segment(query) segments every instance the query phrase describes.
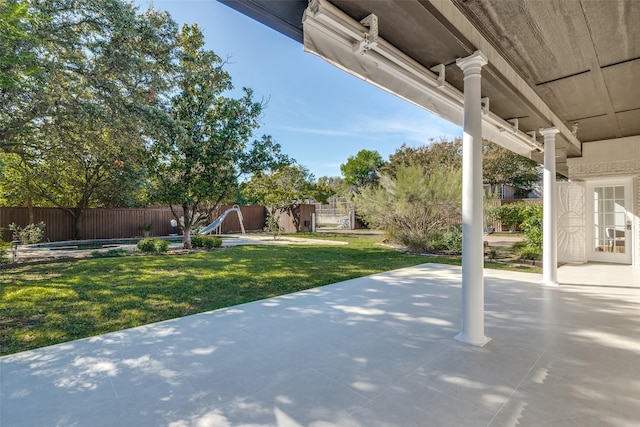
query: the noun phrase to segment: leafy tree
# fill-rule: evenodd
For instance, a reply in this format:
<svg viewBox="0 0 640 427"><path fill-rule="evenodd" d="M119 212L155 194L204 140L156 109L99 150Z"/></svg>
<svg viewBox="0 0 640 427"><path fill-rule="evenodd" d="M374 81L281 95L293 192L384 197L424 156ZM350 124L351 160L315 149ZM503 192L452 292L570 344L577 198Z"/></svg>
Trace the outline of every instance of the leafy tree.
<svg viewBox="0 0 640 427"><path fill-rule="evenodd" d="M428 174L422 166L412 164L406 165L400 164L394 176L382 174L379 187L367 187L355 196L356 207L360 215L370 224L382 228L389 237L407 246L413 251L421 252L432 249L434 235L447 229L450 219L461 215L461 170L449 166L435 165Z"/></svg>
<svg viewBox="0 0 640 427"><path fill-rule="evenodd" d="M306 168L296 165L290 165L279 168L273 172L254 175L245 185L243 189L253 203L266 206L269 211L267 222L267 231L273 234L275 239L280 232L279 220L282 214L289 213L298 226L300 219L300 205L306 199L313 198L315 191L312 174Z"/></svg>
<svg viewBox="0 0 640 427"><path fill-rule="evenodd" d="M9 25L8 33L13 34L6 46L16 53L7 60L10 66L17 60L28 65L19 67L11 67L12 73L2 68L0 76L10 83L2 87L2 106L0 110L0 146L5 151L20 152L22 146L35 144L34 138L18 139L32 134L33 129L42 130L60 120L66 120L65 113L82 111L98 116L100 112L112 118L111 124L130 123L122 118L137 120L140 110L145 110L143 101L149 101L166 88L165 70L170 66L176 26L167 14L149 10L140 14L132 3L121 0L45 0L32 2L9 0L2 5L13 5L15 26ZM93 99L74 94L78 87L87 88ZM112 116L117 112L128 113L125 117Z"/></svg>
<svg viewBox="0 0 640 427"><path fill-rule="evenodd" d="M260 171L289 161L287 157L280 153L280 146L267 136L247 147L253 131L258 127L263 104L252 100L252 91L245 88L243 97L236 99L224 95L232 86L231 76L224 69L224 61L213 52L204 48L204 37L197 25L184 25L179 36L179 70L177 80L178 90L171 99L168 109L171 118L156 137L151 148L152 154L151 170L156 182L155 200L171 205L175 217L179 220L175 205L183 208L183 247L191 248L191 228L203 217L202 210L212 211L223 199L233 193L237 186L237 180L242 174Z"/></svg>
<svg viewBox="0 0 640 427"><path fill-rule="evenodd" d="M33 25L37 22L37 18L33 11L29 9L29 3L22 0L0 0L0 38L3 42L0 46L0 88L4 89L19 86L23 83L26 78L38 70L34 48L39 43L33 32Z"/></svg>
<svg viewBox="0 0 640 427"><path fill-rule="evenodd" d="M22 0L0 0L0 66L0 150L6 151L10 145L11 139L25 132L30 119L34 116L33 93L37 86L34 75L41 70L36 51L42 42L34 30L40 22L36 13L29 6L29 2Z"/></svg>
<svg viewBox="0 0 640 427"><path fill-rule="evenodd" d="M512 186L519 190L516 194L522 197L532 190L533 186L539 179L539 165L534 161L524 157L489 141L484 141L483 152L483 179L485 184L495 187L502 184Z"/></svg>
<svg viewBox="0 0 640 427"><path fill-rule="evenodd" d="M428 173L433 167L444 166L459 169L462 164L462 142L459 137L451 141L444 139L437 141L431 141L430 144L418 147L410 147L404 144L393 154L389 156L389 161L382 167L381 171L387 175L394 176L400 166L407 166L411 164L423 167Z"/></svg>
<svg viewBox="0 0 640 427"><path fill-rule="evenodd" d="M359 189L371 185L377 184L378 180L378 173L380 169L385 163L378 151L362 149L354 156L349 156L346 163L340 165L340 169L343 176L345 184Z"/></svg>
<svg viewBox="0 0 640 427"><path fill-rule="evenodd" d="M3 151L17 154L21 160L13 164L14 188L23 183L28 200L65 209L74 217L76 237L80 237L82 214L87 207L134 204L135 192L141 183L143 151L148 135L157 128L156 122L161 120L157 94L168 89L177 27L167 14L149 10L140 14L131 3L118 0L86 0L44 1L28 3L40 19L30 28L40 44L35 49L38 72L24 78L30 83L21 86L19 97L13 89L2 93L7 105L0 115L0 137Z"/></svg>
<svg viewBox="0 0 640 427"><path fill-rule="evenodd" d="M314 194L313 198L317 201L321 203L327 203L328 199L333 196L341 193L344 187L344 180L339 177L332 177L324 176L317 179L314 190Z"/></svg>
<svg viewBox="0 0 640 427"><path fill-rule="evenodd" d="M527 204L523 202L519 202L515 203L509 203L495 206L489 209L488 216L508 226L511 232L515 231L517 226L521 223L524 218L524 210Z"/></svg>
<svg viewBox="0 0 640 427"><path fill-rule="evenodd" d="M0 206L31 206L34 204L33 195L34 191L30 187L32 181L30 178L32 174L28 173L24 173L24 169L29 165L25 165L20 156L13 153L0 153L0 161L2 164L0 171ZM37 201L36 205L46 204L41 201ZM29 222L34 222L31 218Z"/></svg>
<svg viewBox="0 0 640 427"><path fill-rule="evenodd" d="M533 161L485 140L483 144L483 176L484 184L490 185L494 188L501 184L512 186L520 190L521 195L528 193L539 179L539 165ZM390 156L389 161L380 169L384 173L393 175L400 165L407 165L411 163L422 166L428 171L435 165L443 165L458 168L462 168L462 141L459 137L451 141L443 139L420 147L409 147L403 144L395 153Z"/></svg>

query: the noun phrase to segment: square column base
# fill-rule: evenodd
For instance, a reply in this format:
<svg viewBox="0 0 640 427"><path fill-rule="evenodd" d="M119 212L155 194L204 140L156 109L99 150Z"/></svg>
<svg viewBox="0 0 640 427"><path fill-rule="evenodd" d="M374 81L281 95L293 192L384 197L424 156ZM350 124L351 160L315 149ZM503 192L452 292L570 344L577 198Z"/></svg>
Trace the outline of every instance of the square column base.
<svg viewBox="0 0 640 427"><path fill-rule="evenodd" d="M543 281L539 282L542 286L549 287L559 287L559 283L557 281L547 280L541 280Z"/></svg>
<svg viewBox="0 0 640 427"><path fill-rule="evenodd" d="M483 336L481 340L479 341L469 339L466 335L461 332L455 336L454 339L461 342L475 346L479 347L483 347L491 341L491 338L485 337Z"/></svg>

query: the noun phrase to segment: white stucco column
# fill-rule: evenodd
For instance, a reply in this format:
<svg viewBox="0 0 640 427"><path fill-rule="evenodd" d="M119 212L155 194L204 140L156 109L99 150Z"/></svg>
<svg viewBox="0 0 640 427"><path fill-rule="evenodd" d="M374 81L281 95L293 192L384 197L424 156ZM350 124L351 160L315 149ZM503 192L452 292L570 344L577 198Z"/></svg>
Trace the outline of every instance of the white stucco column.
<svg viewBox="0 0 640 427"><path fill-rule="evenodd" d="M455 338L460 341L478 346L484 346L489 340L484 334L484 284L483 269L484 265L483 242L483 186L482 163L482 123L481 100L481 68L489 62L479 50L469 56L457 59L456 63L464 72L464 90L463 149L462 160L463 164L462 201L462 313L461 330Z"/></svg>
<svg viewBox="0 0 640 427"><path fill-rule="evenodd" d="M556 162L555 135L560 131L555 127L551 127L544 129L540 129L540 133L544 136L544 163L543 186L543 273L542 284L548 286L558 286L557 275L557 198L556 175Z"/></svg>

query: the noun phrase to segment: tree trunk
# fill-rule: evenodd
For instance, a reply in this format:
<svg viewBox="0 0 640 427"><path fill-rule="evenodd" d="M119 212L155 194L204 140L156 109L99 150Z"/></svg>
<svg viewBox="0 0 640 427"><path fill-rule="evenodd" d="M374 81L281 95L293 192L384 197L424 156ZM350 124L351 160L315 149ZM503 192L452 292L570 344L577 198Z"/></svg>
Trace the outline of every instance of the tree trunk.
<svg viewBox="0 0 640 427"><path fill-rule="evenodd" d="M74 234L73 238L76 240L80 240L85 237L83 234L84 210L82 209L72 209L71 212L74 223Z"/></svg>
<svg viewBox="0 0 640 427"><path fill-rule="evenodd" d="M183 238L182 240L184 249L192 249L191 236L191 226L186 224L183 230Z"/></svg>
<svg viewBox="0 0 640 427"><path fill-rule="evenodd" d="M189 205L187 204L183 204L183 215L184 221L183 236L182 240L184 249L192 249L191 239L192 217Z"/></svg>
<svg viewBox="0 0 640 427"><path fill-rule="evenodd" d="M31 197L29 197L28 200L28 212L29 224L34 224L35 222L35 217L34 213L33 202Z"/></svg>

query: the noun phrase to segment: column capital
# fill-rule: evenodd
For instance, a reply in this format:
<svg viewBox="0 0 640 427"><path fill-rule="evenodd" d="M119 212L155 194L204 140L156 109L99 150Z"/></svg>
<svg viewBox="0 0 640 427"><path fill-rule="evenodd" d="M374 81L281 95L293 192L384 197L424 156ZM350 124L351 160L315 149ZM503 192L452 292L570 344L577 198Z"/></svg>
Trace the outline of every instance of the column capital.
<svg viewBox="0 0 640 427"><path fill-rule="evenodd" d="M557 127L553 126L553 127L539 129L539 133L544 136L551 135L553 135L559 133L560 131Z"/></svg>
<svg viewBox="0 0 640 427"><path fill-rule="evenodd" d="M474 53L466 57L456 59L456 63L462 70L466 77L467 74L480 73L481 67L488 64L488 60L484 54L480 50L476 50Z"/></svg>

